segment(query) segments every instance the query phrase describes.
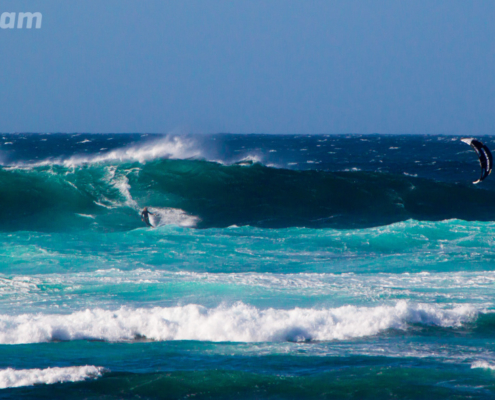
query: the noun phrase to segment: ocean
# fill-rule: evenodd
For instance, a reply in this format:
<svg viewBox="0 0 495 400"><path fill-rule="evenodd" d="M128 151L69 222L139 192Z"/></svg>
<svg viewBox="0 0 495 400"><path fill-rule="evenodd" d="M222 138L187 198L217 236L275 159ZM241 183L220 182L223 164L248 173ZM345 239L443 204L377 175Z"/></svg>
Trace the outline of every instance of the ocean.
<svg viewBox="0 0 495 400"><path fill-rule="evenodd" d="M46 398L51 399L183 399L187 398L254 399L495 399L495 177L474 185L481 172L476 153L456 135L302 135L222 134L192 135L120 134L0 134L0 399ZM142 208L149 207L154 228L147 228L140 218ZM479 137L488 147L495 148L495 136Z"/></svg>

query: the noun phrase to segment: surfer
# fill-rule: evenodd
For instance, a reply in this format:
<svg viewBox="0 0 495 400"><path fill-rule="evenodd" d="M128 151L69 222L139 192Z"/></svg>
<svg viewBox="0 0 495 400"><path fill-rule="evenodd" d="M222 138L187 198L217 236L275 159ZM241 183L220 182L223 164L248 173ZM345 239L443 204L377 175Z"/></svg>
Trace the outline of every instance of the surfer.
<svg viewBox="0 0 495 400"><path fill-rule="evenodd" d="M150 215L155 215L149 211L148 211L147 207L144 207L143 211L141 213L141 218L144 223L149 227L153 227L154 226L150 223L149 216Z"/></svg>

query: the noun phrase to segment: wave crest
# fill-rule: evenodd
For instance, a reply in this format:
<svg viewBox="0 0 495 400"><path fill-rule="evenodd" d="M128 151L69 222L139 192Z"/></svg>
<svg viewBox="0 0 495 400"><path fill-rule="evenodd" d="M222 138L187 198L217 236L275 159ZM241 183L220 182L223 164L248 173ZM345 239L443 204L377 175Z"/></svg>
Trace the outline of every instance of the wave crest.
<svg viewBox="0 0 495 400"><path fill-rule="evenodd" d="M127 146L115 149L107 152L87 155L79 154L68 157L62 157L50 158L34 163L26 163L24 162L11 164L10 167L37 167L59 165L66 167L76 167L82 165L90 164L124 162L138 162L142 163L156 159L180 159L203 158L203 150L198 146L197 141L190 137L173 135L166 135L158 139L152 140L136 145Z"/></svg>
<svg viewBox="0 0 495 400"><path fill-rule="evenodd" d="M82 381L87 379L100 377L105 368L87 365L85 366L63 367L57 367L42 369L31 369L19 370L8 368L0 371L0 389L34 385L39 384L50 384L66 382L73 382Z"/></svg>
<svg viewBox="0 0 495 400"><path fill-rule="evenodd" d="M139 164L135 162L116 165L91 165L69 168L61 166L40 167L29 170L0 170L0 179L4 182L0 189L0 230L53 230L92 227L107 229L132 230L142 225L135 211L145 206L164 210L181 209L184 214L196 216L196 221L185 225L205 228L249 225L254 227L271 228L299 227L351 229L386 225L410 219L432 221L455 219L489 221L495 219L495 209L490 192L470 187L396 175L356 172L297 171L271 168L256 164L247 167L238 165L226 166L201 160L172 160L168 159ZM92 221L80 215L90 215L95 217Z"/></svg>
<svg viewBox="0 0 495 400"><path fill-rule="evenodd" d="M406 330L409 324L431 325L443 327L456 327L475 318L477 311L469 306L461 306L448 310L425 304L409 304L404 301L400 301L394 306L363 307L349 306L326 309L261 309L242 303L210 309L194 304L167 308L137 309L122 308L116 311L97 309L82 311L67 315L28 314L17 316L0 315L0 344L14 344L44 342L56 340L79 340L84 339L114 341L127 341L142 338L159 341L180 340L251 342L303 341L312 340L322 341L335 340L344 340L352 338L374 335L389 329Z"/></svg>

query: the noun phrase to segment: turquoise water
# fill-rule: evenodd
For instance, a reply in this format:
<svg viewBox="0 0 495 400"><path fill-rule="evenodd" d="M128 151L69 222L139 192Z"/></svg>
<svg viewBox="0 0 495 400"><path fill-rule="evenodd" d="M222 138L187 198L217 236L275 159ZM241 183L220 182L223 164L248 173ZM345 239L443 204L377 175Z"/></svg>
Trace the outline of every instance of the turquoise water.
<svg viewBox="0 0 495 400"><path fill-rule="evenodd" d="M495 318L494 313L495 273L493 184L490 177L480 185L472 185L479 172L475 153L457 138L442 136L311 136L223 135L174 137L146 135L38 135L3 135L0 177L0 398L286 398L493 398L495 394ZM138 214L145 205L151 208L154 228L145 228ZM492 137L483 139L490 148Z"/></svg>

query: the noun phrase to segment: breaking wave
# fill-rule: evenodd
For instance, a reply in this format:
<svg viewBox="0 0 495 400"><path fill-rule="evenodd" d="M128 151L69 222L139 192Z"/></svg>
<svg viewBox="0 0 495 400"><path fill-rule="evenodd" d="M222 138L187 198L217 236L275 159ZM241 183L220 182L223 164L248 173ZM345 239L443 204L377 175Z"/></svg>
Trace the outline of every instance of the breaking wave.
<svg viewBox="0 0 495 400"><path fill-rule="evenodd" d="M66 382L75 382L93 378L97 378L101 376L104 371L103 367L99 367L86 365L87 366L63 367L57 367L42 369L24 369L20 370L11 368L0 370L0 389L43 384L50 384Z"/></svg>
<svg viewBox="0 0 495 400"><path fill-rule="evenodd" d="M442 309L434 305L420 304L410 304L400 300L395 306L359 307L352 306L324 309L307 309L297 308L289 310L275 309L261 309L242 303L209 309L205 307L193 304L168 308L132 309L124 307L115 311L99 309L89 309L67 315L27 314L14 316L0 315L0 344L13 344L47 342L57 340L79 340L130 341L138 339L145 339L158 341L181 340L249 342L305 341L310 340L322 341L339 340L374 335L389 329L406 330L410 324L428 325L443 327L457 327L466 322L472 321L479 313L471 306L458 306L453 309Z"/></svg>
<svg viewBox="0 0 495 400"><path fill-rule="evenodd" d="M471 368L474 369L478 368L482 369L486 369L495 370L495 365L489 363L485 361L476 361L471 364Z"/></svg>
<svg viewBox="0 0 495 400"><path fill-rule="evenodd" d="M143 143L127 146L100 153L86 155L82 154L78 154L67 156L50 157L40 161L34 162L19 161L9 164L10 167L21 167L28 168L59 165L67 167L73 167L90 164L96 164L122 162L137 162L142 163L156 159L181 159L204 158L205 153L198 144L198 138L194 139L186 136L166 135L157 139L147 141Z"/></svg>
<svg viewBox="0 0 495 400"><path fill-rule="evenodd" d="M385 225L410 219L434 221L452 219L490 221L495 219L495 205L492 200L492 192L467 186L399 175L365 172L299 171L266 167L259 164L226 166L208 161L161 159L145 163L125 162L114 164L95 164L66 167L58 165L40 166L33 168L7 168L0 171L0 230L63 230L91 228L110 230L128 230L142 227L138 210L145 206L153 207L159 215L158 226L169 223L203 228L247 225L266 228L302 227L321 228L360 228Z"/></svg>

